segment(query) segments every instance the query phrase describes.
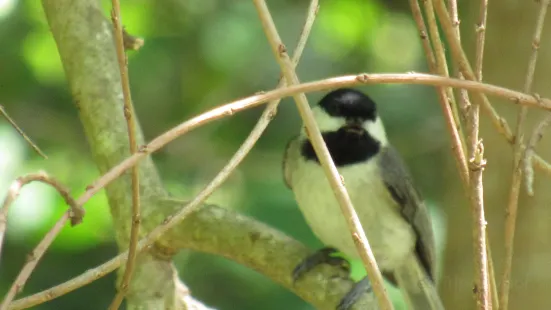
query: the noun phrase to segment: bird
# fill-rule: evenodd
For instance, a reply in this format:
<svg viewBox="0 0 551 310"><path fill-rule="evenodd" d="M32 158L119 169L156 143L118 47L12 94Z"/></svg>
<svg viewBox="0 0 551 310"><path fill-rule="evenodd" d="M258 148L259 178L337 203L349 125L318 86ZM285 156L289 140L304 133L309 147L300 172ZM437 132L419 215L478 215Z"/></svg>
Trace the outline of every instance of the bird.
<svg viewBox="0 0 551 310"><path fill-rule="evenodd" d="M328 93L311 109L331 157L343 181L368 240L378 266L384 278L393 285L399 287L407 304L415 310L444 309L435 285L435 240L430 215L407 167L397 150L390 144L381 118L378 113L376 104L367 94L352 88L338 88ZM296 282L304 274L320 264L347 266L343 258L334 256L338 251L352 258L360 258L345 219L304 126L299 134L290 139L285 149L282 167L285 185L293 191L296 202L308 225L324 247L305 258L293 271L293 278ZM342 310L351 309L360 296L371 289L367 276L360 280L342 299L335 309Z"/></svg>

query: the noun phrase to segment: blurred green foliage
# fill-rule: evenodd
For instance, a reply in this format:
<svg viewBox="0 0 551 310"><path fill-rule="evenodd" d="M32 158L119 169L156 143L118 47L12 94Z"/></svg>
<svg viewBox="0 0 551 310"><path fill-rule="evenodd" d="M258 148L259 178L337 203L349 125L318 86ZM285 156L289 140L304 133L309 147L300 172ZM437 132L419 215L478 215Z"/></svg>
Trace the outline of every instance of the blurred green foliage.
<svg viewBox="0 0 551 310"><path fill-rule="evenodd" d="M145 38L145 46L138 52L129 52L130 79L133 97L141 125L148 140L188 118L223 103L274 87L279 76L279 70L264 36L253 5L246 1L192 0L146 1L122 1L123 22L129 33ZM11 181L20 174L44 170L70 187L76 197L98 176L68 90L61 62L39 1L0 0L0 103L46 153L50 157L46 161L34 153L5 121L0 121L0 199L4 195ZM389 6L387 1L342 0L322 2L320 12L297 72L302 81L359 72L388 72L425 71L424 58L414 25L406 8ZM292 102L285 99L277 116L248 158L224 186L211 197L209 201L247 214L276 227L315 248L321 245L307 227L281 177L281 156L286 142L299 128L300 122ZM419 86L380 85L362 88L378 101L391 139L405 157L427 199L438 198L439 189L446 186L439 173L428 168L443 161L448 141L432 133L443 131L443 124L432 91ZM166 185L173 194L190 197L199 191L221 168L247 135L261 112L260 107L196 130L179 139L154 155ZM220 309L312 309L299 298L255 272L224 259L204 254L186 252L179 255L176 260L183 278L198 298ZM66 227L54 243L24 289L24 294L30 294L71 278L101 263L116 254L107 199L102 191L86 204L87 213L83 224L74 228ZM31 250L67 208L55 191L41 184L32 184L24 189L10 212L8 231L0 264L0 295L4 294ZM106 307L114 294L114 276L110 275L86 287L36 308L41 309L101 309ZM270 7L285 43L292 51L305 16L307 1L270 1ZM360 278L365 274L359 262L353 262L353 278ZM105 14L109 17L110 1L103 0ZM322 94L309 94L310 101L316 101ZM400 304L398 293L391 289L392 296Z"/></svg>

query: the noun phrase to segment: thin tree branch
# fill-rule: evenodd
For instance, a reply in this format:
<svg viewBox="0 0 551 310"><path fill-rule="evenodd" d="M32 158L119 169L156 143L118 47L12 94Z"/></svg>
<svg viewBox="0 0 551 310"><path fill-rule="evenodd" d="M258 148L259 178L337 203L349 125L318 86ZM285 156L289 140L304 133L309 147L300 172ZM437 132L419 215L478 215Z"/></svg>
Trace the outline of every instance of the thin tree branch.
<svg viewBox="0 0 551 310"><path fill-rule="evenodd" d="M434 2L434 7L439 18L442 28L443 29L453 56L457 63L461 72L466 79L469 80L475 81L476 79L475 75L461 46L459 39L456 34L445 5L444 0L438 0ZM480 93L475 93L473 97L485 113L487 113L498 132L505 136L506 139L511 143L513 140L513 136L506 120L499 116L484 94Z"/></svg>
<svg viewBox="0 0 551 310"><path fill-rule="evenodd" d="M500 304L503 310L508 310L510 280L512 265L513 247L519 196L522 177L522 166L523 158L525 153L523 128L527 112L526 108L522 105L517 118L517 124L515 137L514 152L513 172L508 203L506 212L505 233L505 258L502 275L501 286ZM550 0L542 0L538 17L536 23L532 44L533 49L528 64L524 87L524 92L531 92L536 65L540 40L548 5Z"/></svg>
<svg viewBox="0 0 551 310"><path fill-rule="evenodd" d="M442 86L449 86L468 89L474 92L482 92L512 100L519 104L541 108L551 111L551 99L539 98L501 87L472 81L449 78L420 73L394 74L365 74L342 76L294 85L251 96L222 105L195 117L176 126L155 138L149 143L141 147L141 151L127 158L94 182L78 200L79 204L83 204L104 187L141 160L180 136L207 123L257 106L271 100L279 99L301 93L325 90L340 87L348 87L366 84L412 84Z"/></svg>
<svg viewBox="0 0 551 310"><path fill-rule="evenodd" d="M476 51L475 56L476 54L475 69L475 76L478 81L482 81L483 72L484 47L485 43L485 39L487 16L487 12L488 0L480 0L479 21L476 27Z"/></svg>
<svg viewBox="0 0 551 310"><path fill-rule="evenodd" d="M491 258L488 257L488 245L486 225L484 210L483 181L483 172L486 162L484 158L484 147L482 142L479 137L480 115L480 106L477 101L470 109L470 127L469 135L471 171L471 177L470 192L473 220L473 247L475 255L476 277L476 290L478 308L488 310L492 309L492 303L490 287L490 276L489 267ZM475 80L482 81L482 74L484 50L484 31L477 31L476 49ZM484 29L486 22L486 0L481 0L480 19L478 29ZM459 28L457 32L459 39Z"/></svg>
<svg viewBox="0 0 551 310"><path fill-rule="evenodd" d="M512 100L518 104L539 108L551 111L551 99L543 98L535 98L534 96L497 86L466 80L462 80L419 73L398 74L387 73L383 74L363 74L334 77L290 86L254 95L219 106L182 123L160 135L147 144L140 147L141 151L128 157L91 184L87 190L76 202L81 205L87 202L90 198L141 160L182 135L212 121L220 119L265 103L271 100L279 99L300 93L320 91L341 87L349 87L366 84L408 84L442 86L448 86L467 89L474 92L481 92Z"/></svg>
<svg viewBox="0 0 551 310"><path fill-rule="evenodd" d="M111 15L115 38L116 48L123 94L124 105L123 109L124 115L127 125L130 153L134 155L138 150L136 135L136 128L134 112L131 96L128 73L128 60L125 52L124 41L124 36L120 11L120 4L118 0L112 0L112 6ZM136 246L138 241L141 221L140 208L139 168L139 165L135 165L131 170L132 213L130 237L129 240L129 255L118 291L109 307L109 310L114 310L118 309L124 298L127 293L129 283L135 268L136 252Z"/></svg>
<svg viewBox="0 0 551 310"><path fill-rule="evenodd" d="M473 147L470 158L471 170L471 201L473 217L473 238L475 258L476 280L475 292L477 304L479 309L492 310L492 301L490 297L490 287L487 251L486 228L486 222L484 213L483 192L483 180L482 173L486 163L482 141L478 139ZM479 121L475 118L478 118L479 110L478 105L474 104L471 109L472 117L472 130L478 131ZM472 137L478 138L478 134L473 132Z"/></svg>
<svg viewBox="0 0 551 310"><path fill-rule="evenodd" d="M480 0L479 13L479 20L475 27L476 36L475 69L475 76L478 81L482 83L483 75L483 65L484 53L485 39L487 20L488 0ZM487 230L484 228L484 232L486 240L486 251L488 266L488 272L490 292L492 303L492 308L499 309L498 293L497 288L493 260L491 252L491 246ZM468 93L465 91L462 92L468 101ZM450 1L455 4L456 11L457 9L457 5L456 0L452 0ZM457 27L458 38L460 32L459 27ZM457 17L457 11L455 13ZM484 184L480 184L481 187Z"/></svg>
<svg viewBox="0 0 551 310"><path fill-rule="evenodd" d="M427 58L427 62L432 74L436 67L434 52L432 48L431 43L429 39L429 35L424 21L422 12L418 2L418 0L409 0L410 6L412 11L412 15L416 23L419 34L425 54ZM445 93L444 96L445 99Z"/></svg>
<svg viewBox="0 0 551 310"><path fill-rule="evenodd" d="M0 113L10 124L23 138L31 147L34 151L45 159L49 158L41 151L41 150L32 140L29 136L25 134L25 133L9 115L5 109L1 104L0 107Z"/></svg>
<svg viewBox="0 0 551 310"><path fill-rule="evenodd" d="M453 90L450 88L445 88L445 96L446 100L443 106L447 123L452 123L447 126L455 126L454 130L450 130L454 143L453 147L456 153L456 157L462 159L460 172L462 177L468 176L467 164L465 160L464 161L466 151L464 137L457 106ZM449 75L447 63L443 44L441 40L434 12L432 0L423 1L430 35L436 58L436 65L435 72L440 75L448 77Z"/></svg>
<svg viewBox="0 0 551 310"><path fill-rule="evenodd" d="M483 105L490 114L494 120L497 120L495 111L492 113L493 108L487 99L483 94L477 93L475 98L477 99L469 109L468 125L469 149L469 161L471 165L469 195L471 202L471 208L473 216L473 244L475 255L475 268L476 298L479 309L491 309L492 305L490 297L486 231L485 232L486 223L484 215L483 200L483 195L482 172L485 162L483 155L483 146L479 136L479 114L480 106ZM458 24L454 24L450 19L450 15L455 19L457 15L457 8L454 2L451 3L451 14L446 9L444 0L436 0L435 7L443 28L452 50L452 53L463 76L470 80L476 80L481 74L482 69L477 67L477 75L474 74L472 70L461 46ZM477 59L482 59L482 54L483 50L477 43ZM465 107L468 106L467 96L462 96L465 101L462 105ZM482 66L482 60L476 64Z"/></svg>
<svg viewBox="0 0 551 310"><path fill-rule="evenodd" d="M357 251L362 260L365 267L374 292L382 309L389 310L394 308L383 284L383 279L374 257L367 238L352 204L351 200L344 185L345 180L343 180L335 166L323 139L305 95L302 93L293 96L298 110L304 124L308 137L312 143L316 154L320 161L330 185L341 208L341 211L346 220ZM273 19L267 6L264 0L253 0L263 27L266 36L276 59L280 67L283 72L288 85L299 84L299 80L281 39L275 26Z"/></svg>
<svg viewBox="0 0 551 310"><path fill-rule="evenodd" d="M9 208L18 197L22 187L32 182L37 181L50 185L60 194L68 205L70 209L67 214L71 219L71 224L76 225L82 222L82 219L85 213L83 209L77 204L70 194L70 192L67 188L54 178L49 176L43 172L39 172L20 177L15 180L10 187L6 197L3 202L0 212L0 255L7 224L7 219ZM9 289L0 306L0 310L5 310L13 299L17 293L21 291L33 270L45 252L37 249L42 247L40 243L36 250L29 255L26 263L21 271Z"/></svg>
<svg viewBox="0 0 551 310"><path fill-rule="evenodd" d="M454 119L450 106L450 100L446 92L446 88L437 88L437 93L446 121L447 126L452 138L452 150L456 158L460 176L464 184L467 184L469 180L467 162L462 141L458 131L461 129L455 124L460 122L459 118ZM445 75L440 72L435 60L434 53L431 47L427 31L419 4L417 0L409 0L413 16L418 28L427 60L430 72L436 74ZM434 35L439 37L437 28Z"/></svg>
<svg viewBox="0 0 551 310"><path fill-rule="evenodd" d="M462 120L466 123L468 120L468 114L471 105L467 90L462 89L458 90L459 96L459 105L461 110L461 114ZM451 20L453 26L456 32L459 41L461 41L460 30L460 21L458 15L458 9L456 0L449 0L448 2ZM463 75L456 64L453 66L454 70L454 75L460 79L464 79Z"/></svg>

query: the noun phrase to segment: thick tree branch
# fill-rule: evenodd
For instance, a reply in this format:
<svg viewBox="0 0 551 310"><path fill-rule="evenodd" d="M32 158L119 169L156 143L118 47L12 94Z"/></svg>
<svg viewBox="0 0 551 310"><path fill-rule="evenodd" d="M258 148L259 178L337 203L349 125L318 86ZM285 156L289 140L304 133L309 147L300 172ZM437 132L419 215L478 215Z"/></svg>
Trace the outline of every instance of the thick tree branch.
<svg viewBox="0 0 551 310"><path fill-rule="evenodd" d="M56 42L80 118L95 161L100 173L104 173L123 159L130 155L127 128L123 108L121 81L115 49L113 33L111 25L104 15L98 1L90 0L73 1L67 0L44 0L43 4L47 19ZM155 269L150 272L137 272L130 283L127 296L127 309L143 308L146 304L148 309L175 309L176 301L173 269L170 261L156 260L148 253L139 258L135 270L143 270L143 263L148 261L148 268ZM126 174L105 187L114 221L116 239L120 249L128 247L132 218L131 208L132 204L131 177ZM148 158L139 164L139 189L143 204L141 212L150 213L155 209L146 203L153 197L164 195L164 190L152 161ZM136 119L132 119L136 130L136 143L143 144L143 136ZM164 283L164 285L149 286L147 292L143 292L144 283ZM79 206L84 203L83 199L78 199Z"/></svg>
<svg viewBox="0 0 551 310"><path fill-rule="evenodd" d="M178 224L164 234L153 233L139 242L137 249L141 251L151 246L155 240L162 235L157 244L163 252L175 252L181 249L188 249L220 255L249 267L267 276L295 293L319 309L334 309L334 305L352 288L353 282L349 280L340 268L323 265L304 275L299 283L294 284L291 277L293 268L306 256L310 254L310 250L297 241L270 227L247 217L226 209L205 205L192 214L184 221ZM11 309L24 309L55 298L79 288L113 271L126 261L128 252L124 252L100 266L84 273L76 278L50 289L19 300L13 303ZM144 229L149 230L158 223L164 223L160 227L156 227L154 231L165 228L172 214L181 210L184 203L174 199L162 199L155 204L159 211L147 216L150 221L144 221ZM371 305L377 302L369 295L359 300L356 309L366 309L366 305Z"/></svg>

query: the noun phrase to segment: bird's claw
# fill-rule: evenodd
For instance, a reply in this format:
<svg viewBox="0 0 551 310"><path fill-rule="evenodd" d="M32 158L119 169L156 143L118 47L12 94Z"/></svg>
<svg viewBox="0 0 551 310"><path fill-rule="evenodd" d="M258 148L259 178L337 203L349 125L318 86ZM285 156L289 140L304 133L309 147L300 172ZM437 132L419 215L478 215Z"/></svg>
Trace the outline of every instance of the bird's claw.
<svg viewBox="0 0 551 310"><path fill-rule="evenodd" d="M353 288L342 298L339 304L336 309L339 310L346 310L351 309L357 300L365 293L371 290L371 285L367 276L358 282L354 284Z"/></svg>
<svg viewBox="0 0 551 310"><path fill-rule="evenodd" d="M307 257L300 263L297 265L293 271L293 282L296 282L301 276L320 264L326 264L334 266L338 266L345 270L348 274L350 267L348 261L341 257L333 256L331 255L339 251L336 248L327 247L319 250Z"/></svg>

